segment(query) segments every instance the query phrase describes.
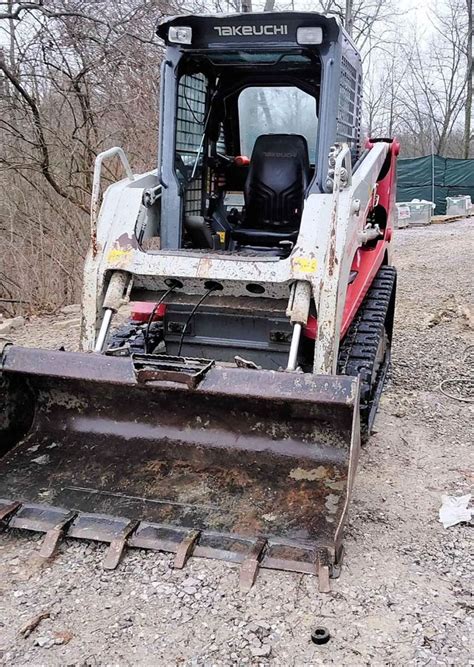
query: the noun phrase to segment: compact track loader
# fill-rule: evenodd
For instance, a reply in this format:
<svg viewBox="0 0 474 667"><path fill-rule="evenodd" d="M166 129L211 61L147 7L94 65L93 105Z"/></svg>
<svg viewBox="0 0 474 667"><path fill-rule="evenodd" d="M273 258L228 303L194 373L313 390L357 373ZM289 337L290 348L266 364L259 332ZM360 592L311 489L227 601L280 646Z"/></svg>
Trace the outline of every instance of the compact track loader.
<svg viewBox="0 0 474 667"><path fill-rule="evenodd" d="M350 38L334 19L313 13L276 13L177 17L161 22L157 32L167 45L161 68L159 168L139 176L133 173L120 147L97 156L93 183L90 250L85 265L82 311L82 352L49 351L6 345L1 353L0 394L0 518L2 525L47 533L40 554L50 557L62 536L109 542L105 567L116 567L125 546L175 552L175 567L183 567L189 556L213 557L241 564L241 588L250 588L260 567L318 574L320 589L326 592L341 563L343 529L357 465L361 436L369 435L390 359L396 275L390 263L397 143L389 139L372 139L360 148L361 58ZM127 178L109 186L100 202L102 161L115 156L121 159ZM114 329L114 314L126 302L132 302L132 317L126 325Z"/></svg>

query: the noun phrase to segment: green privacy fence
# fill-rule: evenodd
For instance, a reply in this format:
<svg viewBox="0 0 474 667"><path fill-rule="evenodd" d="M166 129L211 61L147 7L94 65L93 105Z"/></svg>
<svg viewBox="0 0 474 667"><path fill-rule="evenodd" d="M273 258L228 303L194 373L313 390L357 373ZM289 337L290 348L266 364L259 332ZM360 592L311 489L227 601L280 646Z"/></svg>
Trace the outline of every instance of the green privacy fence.
<svg viewBox="0 0 474 667"><path fill-rule="evenodd" d="M434 201L436 205L434 213L438 215L446 213L446 197L453 197L465 195L469 195L474 203L474 159L467 160L441 157L437 155L417 158L399 159L397 169L397 202L406 202L416 198L432 201L432 184L434 176Z"/></svg>

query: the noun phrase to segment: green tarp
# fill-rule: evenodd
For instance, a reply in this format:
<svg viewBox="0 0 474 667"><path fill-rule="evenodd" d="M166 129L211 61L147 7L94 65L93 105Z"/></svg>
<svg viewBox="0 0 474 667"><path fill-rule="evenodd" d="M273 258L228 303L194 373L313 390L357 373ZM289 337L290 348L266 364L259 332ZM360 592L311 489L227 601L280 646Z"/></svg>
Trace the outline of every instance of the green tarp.
<svg viewBox="0 0 474 667"><path fill-rule="evenodd" d="M446 213L446 197L453 197L465 195L469 195L474 203L474 159L467 160L441 157L440 155L406 159L399 159L397 169L397 202L403 202L410 201L415 198L432 201L432 178L434 166L434 185L435 195L434 199L436 206L434 213L438 215Z"/></svg>

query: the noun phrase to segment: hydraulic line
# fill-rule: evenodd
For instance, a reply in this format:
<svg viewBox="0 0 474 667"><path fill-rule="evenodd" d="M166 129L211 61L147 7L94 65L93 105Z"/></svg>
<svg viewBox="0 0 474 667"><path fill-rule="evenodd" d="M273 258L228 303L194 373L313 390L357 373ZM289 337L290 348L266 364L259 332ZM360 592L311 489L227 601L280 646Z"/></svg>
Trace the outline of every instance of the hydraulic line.
<svg viewBox="0 0 474 667"><path fill-rule="evenodd" d="M221 288L217 286L212 286L201 298L196 304L192 310L186 322L181 335L180 340L177 356L181 356L181 351L186 331L195 314L200 306L213 291L217 291Z"/></svg>
<svg viewBox="0 0 474 667"><path fill-rule="evenodd" d="M150 353L149 346L149 336L151 324L155 315L155 314L159 307L165 300L178 286L177 284L173 284L164 294L160 299L155 305L148 319L146 328L144 334L144 343L145 353Z"/></svg>

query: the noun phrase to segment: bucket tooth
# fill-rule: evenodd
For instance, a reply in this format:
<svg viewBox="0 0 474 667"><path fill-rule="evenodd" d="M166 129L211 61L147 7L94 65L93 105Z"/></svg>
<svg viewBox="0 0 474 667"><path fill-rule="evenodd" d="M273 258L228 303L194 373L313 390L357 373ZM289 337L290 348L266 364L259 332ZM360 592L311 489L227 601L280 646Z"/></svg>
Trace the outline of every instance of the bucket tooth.
<svg viewBox="0 0 474 667"><path fill-rule="evenodd" d="M330 576L330 562L329 555L327 549L319 549L317 556L317 570L318 578L319 592L324 593L331 593Z"/></svg>
<svg viewBox="0 0 474 667"><path fill-rule="evenodd" d="M45 536L39 552L40 557L46 560L51 559L55 554L61 540L64 536L67 530L76 517L78 512L70 512L63 518L52 528L48 530Z"/></svg>
<svg viewBox="0 0 474 667"><path fill-rule="evenodd" d="M198 540L200 535L200 531L192 530L187 534L179 545L174 559L173 566L174 569L183 569L187 561L191 555L194 548Z"/></svg>
<svg viewBox="0 0 474 667"><path fill-rule="evenodd" d="M129 538L139 525L139 521L134 520L126 524L120 534L111 541L103 561L103 568L110 570L116 569L119 564L126 546L128 538Z"/></svg>
<svg viewBox="0 0 474 667"><path fill-rule="evenodd" d="M267 544L267 540L259 538L252 546L248 554L245 558L241 565L240 572L239 586L241 592L249 592L255 582L262 557Z"/></svg>

